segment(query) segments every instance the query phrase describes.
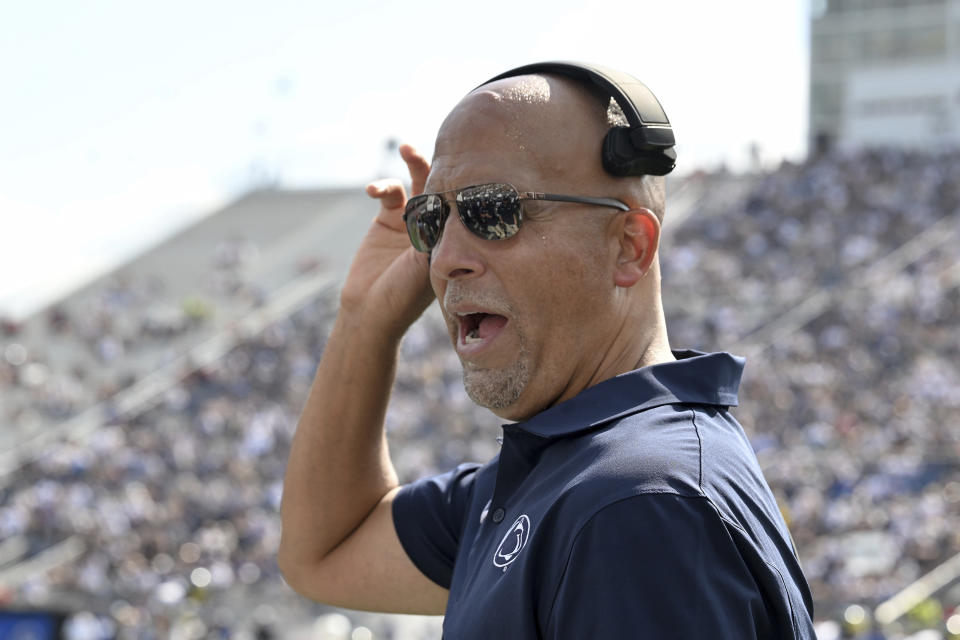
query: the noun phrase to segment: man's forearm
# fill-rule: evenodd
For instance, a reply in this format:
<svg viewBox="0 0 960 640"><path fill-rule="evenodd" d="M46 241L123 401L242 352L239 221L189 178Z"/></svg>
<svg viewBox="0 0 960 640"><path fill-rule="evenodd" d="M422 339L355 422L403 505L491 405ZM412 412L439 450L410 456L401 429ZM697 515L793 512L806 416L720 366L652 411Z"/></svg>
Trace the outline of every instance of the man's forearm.
<svg viewBox="0 0 960 640"><path fill-rule="evenodd" d="M316 564L355 530L384 495L398 484L396 474L390 461L383 426L385 413L395 372L398 346L395 339L376 333L369 325L340 313L330 336L294 437L285 478L282 509L282 536L279 561L284 570Z"/></svg>

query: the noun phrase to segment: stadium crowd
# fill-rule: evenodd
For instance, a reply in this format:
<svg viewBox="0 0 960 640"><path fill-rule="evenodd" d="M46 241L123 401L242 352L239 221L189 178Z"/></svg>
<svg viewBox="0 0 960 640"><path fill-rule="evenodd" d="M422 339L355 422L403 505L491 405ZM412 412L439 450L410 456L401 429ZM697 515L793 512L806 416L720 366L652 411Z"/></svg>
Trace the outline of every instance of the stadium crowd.
<svg viewBox="0 0 960 640"><path fill-rule="evenodd" d="M695 212L666 236L662 252L665 303L673 347L729 351L749 355L737 418L743 423L789 523L822 620L837 619L851 602L873 607L960 550L960 341L955 334L960 322L960 153L925 154L881 150L828 154L758 175L745 200L715 208L710 202L724 182L716 176L690 177L711 181ZM335 311L335 300L324 295L252 339L241 339L216 365L195 371L148 407L98 429L82 444L62 443L0 484L0 539L23 537L34 553L76 535L86 543L81 558L26 581L12 595L12 602L30 605L57 603L98 614L124 637L165 637L172 628L183 637L230 637L242 629L281 630L278 620L306 619L328 611L284 591L274 560L279 532L278 509L288 446ZM434 308L408 333L387 420L392 455L402 482L447 469L465 460L485 461L496 453L499 421L467 399L460 380L460 366ZM7 354L0 365L0 379L20 380L29 361ZM374 637L404 637L390 621L347 614L375 630ZM941 618L960 603L956 591L940 596ZM890 259L906 242L917 249L900 263ZM249 605L270 592L273 610Z"/></svg>
<svg viewBox="0 0 960 640"><path fill-rule="evenodd" d="M240 238L228 238L215 245L207 270L195 276L198 294L178 298L161 276L128 273L112 278L107 286L95 289L68 304L56 304L44 312L43 322L27 327L11 320L0 321L0 337L4 341L0 355L0 382L4 387L4 403L0 417L6 425L28 432L33 428L63 420L96 402L106 399L135 380L137 371L162 366L178 355L178 340L208 326L218 306L243 301L256 304L263 296L245 276L244 270L258 251L251 241Z"/></svg>

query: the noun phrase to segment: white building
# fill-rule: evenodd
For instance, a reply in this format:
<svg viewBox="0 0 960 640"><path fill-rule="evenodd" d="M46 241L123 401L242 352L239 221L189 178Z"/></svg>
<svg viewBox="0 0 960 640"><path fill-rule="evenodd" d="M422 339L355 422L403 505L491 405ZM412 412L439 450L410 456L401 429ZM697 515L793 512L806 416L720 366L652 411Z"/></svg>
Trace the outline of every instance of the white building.
<svg viewBox="0 0 960 640"><path fill-rule="evenodd" d="M906 147L927 148L960 144L960 0L813 0L811 31L811 80L809 122L811 149L820 141L834 142L842 146L894 145Z"/></svg>

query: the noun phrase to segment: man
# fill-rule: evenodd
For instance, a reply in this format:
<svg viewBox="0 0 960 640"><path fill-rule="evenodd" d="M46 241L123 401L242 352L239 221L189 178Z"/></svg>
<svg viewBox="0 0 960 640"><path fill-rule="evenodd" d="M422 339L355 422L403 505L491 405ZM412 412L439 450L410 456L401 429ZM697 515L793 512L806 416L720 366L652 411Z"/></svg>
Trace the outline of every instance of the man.
<svg viewBox="0 0 960 640"><path fill-rule="evenodd" d="M399 182L377 182L367 188L382 206L355 258L341 293L341 306L292 446L283 499L280 565L290 586L312 599L348 608L428 614L445 614L446 638L813 638L810 597L782 519L741 428L726 410L735 403L743 360L728 355L670 351L662 308L657 254L664 206L662 177L613 177L600 165L599 146L608 129L607 103L577 83L556 75L520 75L485 84L465 97L442 124L431 165L409 146L400 147L417 196L409 202ZM462 364L465 388L474 401L515 424L504 426L502 453L485 466L467 465L399 489L382 430L400 339L435 296ZM561 194L550 200L535 200L526 192Z"/></svg>

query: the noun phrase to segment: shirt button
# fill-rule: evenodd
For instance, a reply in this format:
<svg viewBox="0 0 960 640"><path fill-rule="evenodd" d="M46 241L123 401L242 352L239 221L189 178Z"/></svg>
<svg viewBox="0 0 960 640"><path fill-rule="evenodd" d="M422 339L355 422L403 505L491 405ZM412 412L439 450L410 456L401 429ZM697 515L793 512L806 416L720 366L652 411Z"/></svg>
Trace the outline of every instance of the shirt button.
<svg viewBox="0 0 960 640"><path fill-rule="evenodd" d="M505 516L505 512L503 508L497 508L492 515L492 519L494 523L499 523L503 520Z"/></svg>

